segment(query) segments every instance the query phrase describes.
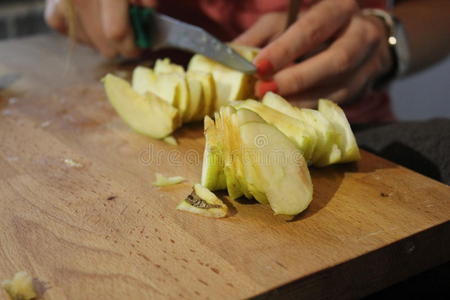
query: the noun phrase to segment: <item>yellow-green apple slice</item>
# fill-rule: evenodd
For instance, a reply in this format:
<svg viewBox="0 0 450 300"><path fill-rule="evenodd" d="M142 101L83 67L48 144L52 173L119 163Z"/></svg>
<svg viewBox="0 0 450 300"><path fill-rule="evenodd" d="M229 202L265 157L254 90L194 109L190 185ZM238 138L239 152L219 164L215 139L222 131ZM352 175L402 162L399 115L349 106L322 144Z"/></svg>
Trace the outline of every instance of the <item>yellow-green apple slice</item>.
<svg viewBox="0 0 450 300"><path fill-rule="evenodd" d="M252 77L238 71L230 69L216 62L201 55L198 54L193 56L189 63L188 71L198 71L211 73L215 81L216 93L216 98L214 108L216 111L222 106L233 100L246 99L253 93Z"/></svg>
<svg viewBox="0 0 450 300"><path fill-rule="evenodd" d="M186 73L186 81L188 86L189 96L189 100L188 105L185 116L185 121L188 122L195 120L196 115L198 115L199 110L203 110L204 102L203 89L201 81L194 76L192 76L192 73Z"/></svg>
<svg viewBox="0 0 450 300"><path fill-rule="evenodd" d="M171 63L170 59L169 58L165 58L163 59L157 59L154 66L154 70L155 74L168 73L176 73L183 74L185 73L184 68L180 65L175 64Z"/></svg>
<svg viewBox="0 0 450 300"><path fill-rule="evenodd" d="M193 121L202 120L205 116L214 114L216 94L215 86L215 82L212 75L209 73L198 71L190 71L186 74L192 78L195 78L201 82L202 86L202 105L199 109L194 115Z"/></svg>
<svg viewBox="0 0 450 300"><path fill-rule="evenodd" d="M225 175L223 169L223 162L222 141L218 138L217 134L217 130L214 122L210 117L206 116L204 120L205 150L204 151L202 168L201 181L201 185L207 188L212 191L224 189L226 188L226 184Z"/></svg>
<svg viewBox="0 0 450 300"><path fill-rule="evenodd" d="M228 207L213 193L208 189L199 184L195 184L193 188L193 192L185 199L178 204L177 209L208 217L219 218L225 217L228 212Z"/></svg>
<svg viewBox="0 0 450 300"><path fill-rule="evenodd" d="M179 119L178 110L159 98L155 94L149 93L142 95L133 90L128 82L109 73L103 80L106 93L110 102L119 115L131 128L140 133L154 138L161 139L171 134L179 125Z"/></svg>
<svg viewBox="0 0 450 300"><path fill-rule="evenodd" d="M251 195L259 202L263 204L268 204L267 198L264 192L259 189L262 184L258 180L259 176L256 176L255 169L253 166L252 161L249 157L255 153L247 150L242 141L242 138L240 134L240 126L250 123L264 123L266 122L255 113L246 109L240 109L234 114L237 123L239 127L239 163L242 170L242 175L239 174L238 176L244 176L240 180L245 184L246 188Z"/></svg>
<svg viewBox="0 0 450 300"><path fill-rule="evenodd" d="M156 80L156 76L152 69L146 67L140 66L139 66L134 69L132 77L132 86L135 91L142 95L143 95L148 92L156 93L156 86L157 88Z"/></svg>
<svg viewBox="0 0 450 300"><path fill-rule="evenodd" d="M262 102L265 105L306 123L310 127L315 129L317 134L317 143L311 161L312 165L318 165L322 166L338 162L340 158L340 154L336 145L336 133L332 124L318 111L310 109L300 109L292 105L279 95L269 92L263 97Z"/></svg>
<svg viewBox="0 0 450 300"><path fill-rule="evenodd" d="M243 108L239 109L238 109L236 113L238 124L240 126L245 125L243 124L254 122L265 123L265 121L257 114L247 109Z"/></svg>
<svg viewBox="0 0 450 300"><path fill-rule="evenodd" d="M229 46L231 47L242 56L251 62L253 61L260 51L260 49L254 47L236 44L230 44Z"/></svg>
<svg viewBox="0 0 450 300"><path fill-rule="evenodd" d="M224 171L228 193L231 199L236 199L242 196L243 194L242 188L236 174L234 170L233 159L233 155L235 155L233 152L233 143L231 134L232 130L231 125L229 119L231 114L235 112L235 109L229 106L225 106L220 109L219 117L216 121L216 125L218 125L218 136L223 142L222 146L223 148L223 153Z"/></svg>
<svg viewBox="0 0 450 300"><path fill-rule="evenodd" d="M133 74L132 83L133 89L142 95L149 92L155 94L168 103L173 106L177 105L176 101L177 95L177 86L180 80L180 75L175 73L169 74L162 74L156 75L153 70L148 68L139 66L134 70Z"/></svg>
<svg viewBox="0 0 450 300"><path fill-rule="evenodd" d="M240 126L242 141L247 153L251 154L248 158L251 162L254 169L254 174L257 178L256 182L258 190L264 192L272 209L275 214L295 215L301 212L307 208L312 199L313 193L313 188L308 168L306 163L299 149L281 132L271 125L262 123L251 122Z"/></svg>
<svg viewBox="0 0 450 300"><path fill-rule="evenodd" d="M255 100L248 100L237 103L235 106L239 109L244 108L254 112L257 114L268 123L276 127L290 139L294 142L303 154L306 160L310 163L317 141L317 135L315 130L302 121L287 115L269 107Z"/></svg>
<svg viewBox="0 0 450 300"><path fill-rule="evenodd" d="M247 198L251 199L252 197L247 187L244 174L243 166L241 158L242 154L242 150L240 138L239 126L235 109L231 107L222 107L220 110L220 114L223 128L224 158L224 171L227 181L227 188L230 184L228 183L232 181L232 189L238 190L238 194L229 190L230 198L235 199L233 195L237 195L243 193Z"/></svg>
<svg viewBox="0 0 450 300"><path fill-rule="evenodd" d="M347 119L343 110L337 105L333 102L325 99L319 99L318 109L333 125L338 135L337 141L338 145L342 152L342 156L340 160L341 163L355 161L360 159L360 154L358 146L354 135L352 131L349 123Z"/></svg>
<svg viewBox="0 0 450 300"><path fill-rule="evenodd" d="M161 73L156 75L156 86L154 92L156 94L164 100L179 110L180 115L184 121L189 99L189 94L186 79L184 74L174 73Z"/></svg>
<svg viewBox="0 0 450 300"><path fill-rule="evenodd" d="M190 97L188 85L185 75L181 75L179 80L179 84L177 85L176 92L176 106L179 110L180 115L181 115L183 120L185 121L186 119L185 115L186 115L188 104L189 106Z"/></svg>
<svg viewBox="0 0 450 300"><path fill-rule="evenodd" d="M10 300L28 300L37 299L38 296L33 285L33 280L32 276L25 271L18 271L11 280L6 280L2 281L0 285L5 291L8 295Z"/></svg>
<svg viewBox="0 0 450 300"><path fill-rule="evenodd" d="M318 133L318 145L312 159L312 164L318 166L324 166L336 163L341 159L341 152L337 144L337 133L335 130L333 125L325 118L323 114L316 110L310 109L301 109L300 111L302 116L306 123L311 125Z"/></svg>

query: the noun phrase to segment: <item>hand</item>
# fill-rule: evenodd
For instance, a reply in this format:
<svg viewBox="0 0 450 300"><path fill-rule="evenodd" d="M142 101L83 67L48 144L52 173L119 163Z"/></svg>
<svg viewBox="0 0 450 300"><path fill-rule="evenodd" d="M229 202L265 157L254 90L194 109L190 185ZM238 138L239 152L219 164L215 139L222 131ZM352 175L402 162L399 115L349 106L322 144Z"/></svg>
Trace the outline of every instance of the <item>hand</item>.
<svg viewBox="0 0 450 300"><path fill-rule="evenodd" d="M138 56L140 52L134 42L134 37L132 29L129 22L128 10L129 4L137 4L154 7L156 0L134 0L136 1L121 0L46 0L45 19L49 26L63 34L73 34L72 38L79 42L90 46L96 49L105 57L112 58L120 54L121 55L129 58ZM74 25L74 33L69 32L70 24Z"/></svg>
<svg viewBox="0 0 450 300"><path fill-rule="evenodd" d="M261 46L268 42L255 59L260 79L256 84L255 93L258 97L262 97L267 91L273 91L303 106L313 107L319 98L327 98L342 104L350 102L368 90L375 79L390 70L392 64L389 49L387 44L386 29L383 22L377 18L362 15L360 10L355 0L323 0L304 12L296 22L286 31L282 33L286 20L286 13L274 13L263 16L254 26L237 38L234 42L255 46ZM304 57L326 45L324 49L298 63L294 62L299 58Z"/></svg>

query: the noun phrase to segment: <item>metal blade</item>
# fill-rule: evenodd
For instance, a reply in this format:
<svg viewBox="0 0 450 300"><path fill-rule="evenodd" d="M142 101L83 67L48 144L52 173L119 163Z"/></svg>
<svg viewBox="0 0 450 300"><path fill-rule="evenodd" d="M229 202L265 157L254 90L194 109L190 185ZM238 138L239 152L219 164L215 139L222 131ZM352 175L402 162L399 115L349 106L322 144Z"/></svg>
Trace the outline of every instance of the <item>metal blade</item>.
<svg viewBox="0 0 450 300"><path fill-rule="evenodd" d="M154 39L153 48L158 49L170 47L178 48L184 50L195 53L199 53L208 57L230 68L246 73L254 73L256 70L255 66L244 58L231 48L223 43L219 40L199 27L188 24L162 14L156 14L154 26Z"/></svg>

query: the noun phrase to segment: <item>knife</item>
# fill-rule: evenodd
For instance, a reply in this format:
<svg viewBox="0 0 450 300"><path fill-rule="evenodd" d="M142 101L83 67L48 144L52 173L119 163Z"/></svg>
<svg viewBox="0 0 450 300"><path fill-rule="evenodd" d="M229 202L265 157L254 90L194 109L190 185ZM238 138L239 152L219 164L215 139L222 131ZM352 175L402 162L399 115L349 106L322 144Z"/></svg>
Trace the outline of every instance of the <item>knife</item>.
<svg viewBox="0 0 450 300"><path fill-rule="evenodd" d="M180 21L163 14L157 13L154 9L132 5L129 11L132 25L135 36L135 41L137 46L144 49L148 49L157 50L165 48L176 48L195 53L199 53L212 59L230 68L249 74L254 73L257 69L252 63L248 61L231 48L201 28Z"/></svg>

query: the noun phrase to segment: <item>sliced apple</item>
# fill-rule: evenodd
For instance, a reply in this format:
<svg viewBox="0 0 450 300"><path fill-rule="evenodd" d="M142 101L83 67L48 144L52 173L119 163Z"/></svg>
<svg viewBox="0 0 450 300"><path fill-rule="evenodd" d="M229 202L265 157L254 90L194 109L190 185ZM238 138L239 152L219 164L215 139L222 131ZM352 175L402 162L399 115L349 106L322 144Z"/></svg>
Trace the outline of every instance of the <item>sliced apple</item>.
<svg viewBox="0 0 450 300"><path fill-rule="evenodd" d="M247 186L242 159L243 154L242 151L242 145L239 128L239 124L236 112L234 108L228 106L220 108L220 118L223 125L224 151L224 170L227 181L227 187L230 186L230 181L233 189L237 191L237 193L233 191L229 192L231 198L233 199L243 194L251 200L252 196Z"/></svg>
<svg viewBox="0 0 450 300"><path fill-rule="evenodd" d="M189 99L187 109L185 115L185 121L188 122L198 119L199 111L202 111L204 108L204 102L203 89L202 82L196 77L191 74L193 73L187 73L186 75L187 87L188 85Z"/></svg>
<svg viewBox="0 0 450 300"><path fill-rule="evenodd" d="M252 62L256 57L260 51L260 49L255 47L248 46L236 44L230 44L229 46L231 47L242 56L248 60L248 61Z"/></svg>
<svg viewBox="0 0 450 300"><path fill-rule="evenodd" d="M238 110L236 114L239 127L247 123L256 122L261 123L265 123L265 121L257 114L247 109L243 108L242 108Z"/></svg>
<svg viewBox="0 0 450 300"><path fill-rule="evenodd" d="M12 280L5 280L0 284L5 290L11 300L26 300L37 299L38 296L34 288L33 283L33 278L25 271L20 271L15 274Z"/></svg>
<svg viewBox="0 0 450 300"><path fill-rule="evenodd" d="M131 128L140 133L155 138L161 139L171 134L180 124L178 110L159 98L154 94L149 93L142 95L133 90L128 82L109 73L103 80L106 93L110 102L120 116Z"/></svg>
<svg viewBox="0 0 450 300"><path fill-rule="evenodd" d="M214 121L210 117L206 116L204 120L205 147L204 151L202 168L201 183L204 187L212 191L224 189L226 188L226 184L225 175L223 169L223 163L222 140L218 140L217 131Z"/></svg>
<svg viewBox="0 0 450 300"><path fill-rule="evenodd" d="M206 116L210 116L214 113L215 105L216 94L215 83L213 76L209 73L198 71L190 71L187 73L189 77L194 78L200 81L202 86L202 105L199 109L194 115L193 119L194 121L201 120Z"/></svg>
<svg viewBox="0 0 450 300"><path fill-rule="evenodd" d="M316 131L300 120L291 117L254 100L247 100L234 105L239 109L244 108L254 112L257 114L268 123L275 126L277 128L290 139L294 142L303 154L306 160L310 162L316 146L317 136Z"/></svg>
<svg viewBox="0 0 450 300"><path fill-rule="evenodd" d="M157 86L156 81L156 76L153 70L149 68L141 66L139 66L134 69L132 77L132 86L135 91L142 95L144 95L148 92L156 93Z"/></svg>
<svg viewBox="0 0 450 300"><path fill-rule="evenodd" d="M304 108L300 110L302 116L306 123L310 124L318 133L318 145L315 152L313 156L312 163L317 166L324 166L336 163L340 161L342 154L337 144L337 137L338 135L331 122L320 112L316 110Z"/></svg>
<svg viewBox="0 0 450 300"><path fill-rule="evenodd" d="M216 87L216 93L215 110L218 110L221 106L225 105L230 101L240 99L245 99L251 96L253 92L252 77L238 71L230 69L212 60L198 54L193 56L189 63L188 70L191 71L198 71L211 73L214 79Z"/></svg>
<svg viewBox="0 0 450 300"><path fill-rule="evenodd" d="M208 217L219 218L225 217L228 212L228 208L216 195L206 188L199 184L195 184L192 193L188 197L178 204L177 209L197 214Z"/></svg>
<svg viewBox="0 0 450 300"><path fill-rule="evenodd" d="M332 124L318 111L310 109L300 109L292 105L282 97L274 93L270 92L263 97L262 102L263 104L272 108L280 112L302 121L315 130L317 135L317 144L314 153L312 154L311 163L315 165L319 165L323 166L327 164L331 164L337 162L340 158L340 154L336 150L336 133Z"/></svg>
<svg viewBox="0 0 450 300"><path fill-rule="evenodd" d="M262 184L259 180L259 176L257 176L256 171L253 165L252 161L254 161L251 157L254 153L248 150L244 145L242 141L242 137L240 133L240 127L246 124L251 123L261 123L265 124L265 121L261 118L255 113L246 109L239 109L235 115L236 121L239 127L239 154L238 158L242 174L238 173L238 177L242 175L242 178L239 178L243 183L250 194L259 202L263 204L268 204L267 198L265 194L261 189Z"/></svg>
<svg viewBox="0 0 450 300"><path fill-rule="evenodd" d="M313 192L313 188L308 168L303 156L294 143L293 143L282 133L274 127L268 124L254 122L250 122L241 126L240 131L246 155L245 161L251 161L251 166L254 171L252 175L257 188L259 190L265 194L270 205L275 214L295 215L301 212L307 208L312 199ZM262 138L265 142L260 142Z"/></svg>
<svg viewBox="0 0 450 300"><path fill-rule="evenodd" d="M183 74L185 73L184 68L180 65L175 64L171 63L171 62L169 58L165 58L163 59L157 59L154 66L154 70L155 74L168 73L176 73Z"/></svg>
<svg viewBox="0 0 450 300"><path fill-rule="evenodd" d="M338 105L331 101L323 99L319 99L318 109L333 125L338 135L337 139L339 148L342 152L342 156L339 162L348 162L355 161L360 159L360 154L358 146L354 135L352 131L349 123L346 117L344 112Z"/></svg>
<svg viewBox="0 0 450 300"><path fill-rule="evenodd" d="M226 184L229 195L231 199L237 199L243 195L243 189L239 181L236 173L234 168L233 161L235 153L233 153L234 145L230 120L230 115L234 113L235 109L229 106L225 106L220 109L220 116L216 120L216 125L218 129L218 136L223 142L222 146L223 152L223 160L224 166L223 168L226 180Z"/></svg>

